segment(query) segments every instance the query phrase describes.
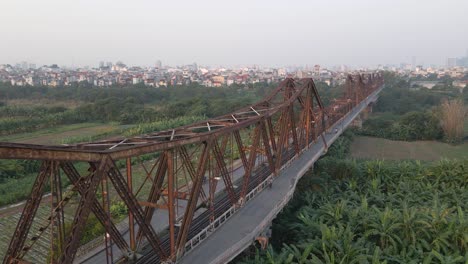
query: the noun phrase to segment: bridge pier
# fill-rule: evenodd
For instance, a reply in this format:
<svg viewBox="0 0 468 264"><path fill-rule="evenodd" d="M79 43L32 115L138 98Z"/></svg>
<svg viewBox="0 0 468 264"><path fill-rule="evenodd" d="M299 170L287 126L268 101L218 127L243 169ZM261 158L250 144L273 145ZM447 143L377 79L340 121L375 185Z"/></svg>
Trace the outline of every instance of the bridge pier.
<svg viewBox="0 0 468 264"><path fill-rule="evenodd" d="M362 128L362 126L363 122L369 118L369 116L373 111L373 102L371 102L367 107L363 109L361 113L352 121L351 126L351 127Z"/></svg>

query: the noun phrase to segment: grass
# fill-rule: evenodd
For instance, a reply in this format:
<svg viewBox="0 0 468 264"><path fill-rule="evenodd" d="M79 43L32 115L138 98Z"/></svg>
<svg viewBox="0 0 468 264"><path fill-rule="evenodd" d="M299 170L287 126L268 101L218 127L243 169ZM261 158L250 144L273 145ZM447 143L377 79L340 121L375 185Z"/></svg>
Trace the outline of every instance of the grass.
<svg viewBox="0 0 468 264"><path fill-rule="evenodd" d="M80 124L65 125L44 129L32 132L18 134L14 135L0 136L0 141L8 142L12 142L34 144L60 144L68 138L71 138L79 136L82 137L89 137L105 133L109 133L116 132L120 131L121 126L111 123L107 124L97 123L78 123Z"/></svg>
<svg viewBox="0 0 468 264"><path fill-rule="evenodd" d="M53 99L10 99L6 102L8 106L42 106L46 105L50 107L60 106L73 109L81 105L83 103L82 102L75 100L58 100L60 101Z"/></svg>
<svg viewBox="0 0 468 264"><path fill-rule="evenodd" d="M468 159L468 141L458 145L452 145L435 141L417 141L413 142L401 141L394 141L386 139L360 136L356 136L351 146L351 154L353 158L379 159L394 160L399 160L412 159L430 161L438 160L443 158L454 159Z"/></svg>

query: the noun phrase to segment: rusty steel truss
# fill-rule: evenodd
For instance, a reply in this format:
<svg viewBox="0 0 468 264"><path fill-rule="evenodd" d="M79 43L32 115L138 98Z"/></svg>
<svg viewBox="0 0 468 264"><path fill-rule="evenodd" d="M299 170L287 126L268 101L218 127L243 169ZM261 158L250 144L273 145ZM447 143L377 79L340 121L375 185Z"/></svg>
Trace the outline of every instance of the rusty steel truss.
<svg viewBox="0 0 468 264"><path fill-rule="evenodd" d="M128 138L121 138L71 145L49 146L8 143L0 143L0 159L24 159L41 161L41 166L2 263L15 263L31 261L29 254L45 234L49 235L46 261L53 263L73 263L81 244L81 239L91 214L104 228L103 240L105 259L109 262L132 260L147 262L174 261L184 254L189 240L226 212L227 208L243 206L248 193L266 179L277 177L281 166L316 140L323 140L323 133L383 83L383 77L378 73L348 75L344 97L335 99L326 107L322 102L313 80L309 78L297 80L288 77L264 100L230 114L181 127ZM122 230L121 220L111 214L112 205L116 200L123 204L128 215L124 220L126 227ZM50 205L50 215L45 219L38 219L36 215L39 208L45 204ZM155 215L164 216L165 221L155 219ZM64 216L71 215L68 222ZM45 194L51 192L46 200ZM66 187L64 181L70 182Z"/></svg>

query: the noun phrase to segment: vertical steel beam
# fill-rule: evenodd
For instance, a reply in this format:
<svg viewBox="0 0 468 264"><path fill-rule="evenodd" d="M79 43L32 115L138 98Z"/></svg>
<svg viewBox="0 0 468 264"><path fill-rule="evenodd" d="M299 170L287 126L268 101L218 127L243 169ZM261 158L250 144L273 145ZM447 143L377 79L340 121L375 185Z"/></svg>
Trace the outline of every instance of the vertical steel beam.
<svg viewBox="0 0 468 264"><path fill-rule="evenodd" d="M268 129L269 131L271 144L273 152L276 152L276 145L275 134L272 122L272 117L270 116L268 117L267 118Z"/></svg>
<svg viewBox="0 0 468 264"><path fill-rule="evenodd" d="M263 120L260 121L260 126L262 137L263 142L265 150L265 153L267 157L268 162L270 169L270 173L272 173L276 176L277 176L276 173L275 166L272 154L272 150L270 144L270 139L269 141L267 130L265 124L267 121Z"/></svg>
<svg viewBox="0 0 468 264"><path fill-rule="evenodd" d="M247 193L250 180L251 176L252 173L256 163L257 153L259 147L260 135L260 123L257 123L257 124L254 130L253 141L253 142L250 148L248 166L245 172L243 179L243 184L240 196L243 200L244 199Z"/></svg>
<svg viewBox="0 0 468 264"><path fill-rule="evenodd" d="M282 160L283 152L285 148L286 141L288 140L288 116L290 116L286 114L286 111L282 111L280 119L278 121L279 130L278 133L279 137L278 139L276 155L275 154L276 162L275 169L278 170L281 168L282 164Z"/></svg>
<svg viewBox="0 0 468 264"><path fill-rule="evenodd" d="M245 151L240 134L239 130L235 130L233 133L239 153L244 169L244 170L248 167L248 163Z"/></svg>
<svg viewBox="0 0 468 264"><path fill-rule="evenodd" d="M162 188L167 169L167 153L163 152L159 158L159 163L157 168L155 177L152 184L148 198L148 203L157 203L161 196L162 192ZM149 225L153 216L155 210L156 209L150 206L146 206L144 210L144 215L145 223ZM141 242L143 235L143 231L140 226L137 236L138 248Z"/></svg>
<svg viewBox="0 0 468 264"><path fill-rule="evenodd" d="M91 174L88 181L87 187L81 197L72 225L71 229L71 233L67 240L63 253L60 259L60 263L71 263L74 258L79 245L79 242L86 224L89 214L91 211L91 206L94 199L95 199L97 186L101 179L103 175L108 169L110 157L106 155L101 159L98 169Z"/></svg>
<svg viewBox="0 0 468 264"><path fill-rule="evenodd" d="M24 207L23 206L23 211L16 227L15 231L5 255L3 262L5 264L15 261L21 253L26 239L32 224L34 218L41 201L43 193L44 186L50 174L50 170L52 169L52 161L44 161L41 166L40 172L35 181L33 185L31 193Z"/></svg>
<svg viewBox="0 0 468 264"><path fill-rule="evenodd" d="M191 159L185 146L182 146L178 148L179 152L180 153L182 158L182 162L184 166L187 170L192 181L193 183L195 180L196 176L196 172ZM202 189L200 194L202 199L205 200L207 199L206 195L203 189Z"/></svg>
<svg viewBox="0 0 468 264"><path fill-rule="evenodd" d="M208 155L212 145L213 141L203 142L204 146L201 156L199 160L196 178L195 179L191 193L185 212L181 226L177 236L176 245L177 259L183 254L185 249L185 245L190 228L193 218L194 213L197 206L198 199L202 185L208 159Z"/></svg>
<svg viewBox="0 0 468 264"><path fill-rule="evenodd" d="M129 231L130 249L133 251L137 250L136 249L135 236L135 229L134 218L133 214L129 209L128 213L129 225ZM132 181L132 165L131 158L127 158L126 160L126 164L127 182L128 192L133 193Z"/></svg>
<svg viewBox="0 0 468 264"><path fill-rule="evenodd" d="M56 263L61 254L64 243L64 236L65 232L64 225L64 217L63 206L59 206L59 204L62 200L62 196L61 181L59 171L59 162L55 161L52 161L52 166L50 178L51 200L51 214L50 218L51 228L51 254L50 259L51 263Z"/></svg>
<svg viewBox="0 0 468 264"><path fill-rule="evenodd" d="M213 146L212 150L216 161L218 170L222 177L229 197L232 205L236 204L237 200L233 185L228 171L224 160L224 156L221 152L217 139L213 139Z"/></svg>
<svg viewBox="0 0 468 264"><path fill-rule="evenodd" d="M289 111L290 117L289 119L290 123L290 127L292 134L293 143L295 150L296 154L299 154L300 150L299 145L296 128L297 128L296 125L294 113L294 107L292 103L289 107Z"/></svg>
<svg viewBox="0 0 468 264"><path fill-rule="evenodd" d="M94 199L91 209L95 216L106 229L106 231L119 248L124 254L127 254L129 250L128 244L118 230L111 220L108 214L106 214L104 209L97 199ZM83 196L86 190L86 183L80 180L80 176L78 172L71 162L62 162L61 167L65 174L69 178L71 183L78 189L79 194Z"/></svg>
<svg viewBox="0 0 468 264"><path fill-rule="evenodd" d="M103 213L107 216L104 227L107 231L109 228L111 218L110 213L110 203L108 187L108 181L107 176L105 173L102 177L101 182L102 199L102 203ZM108 264L112 264L113 263L113 259L112 240L110 236L107 232L104 235L106 259Z"/></svg>
<svg viewBox="0 0 468 264"><path fill-rule="evenodd" d="M145 235L149 243L153 249L157 252L161 259L165 259L166 255L164 251L161 246L160 241L154 229L150 224L146 223L144 213L135 196L133 193L128 192L128 188L124 177L115 165L114 161L110 159L111 166L107 172L109 177L111 180L115 189L126 205L129 210L133 212L134 218L142 231L142 234Z"/></svg>
<svg viewBox="0 0 468 264"><path fill-rule="evenodd" d="M175 212L174 189L174 173L173 156L171 150L166 152L168 164L168 182L167 186L168 192L168 204L169 230L170 250L170 254L171 258L175 257Z"/></svg>

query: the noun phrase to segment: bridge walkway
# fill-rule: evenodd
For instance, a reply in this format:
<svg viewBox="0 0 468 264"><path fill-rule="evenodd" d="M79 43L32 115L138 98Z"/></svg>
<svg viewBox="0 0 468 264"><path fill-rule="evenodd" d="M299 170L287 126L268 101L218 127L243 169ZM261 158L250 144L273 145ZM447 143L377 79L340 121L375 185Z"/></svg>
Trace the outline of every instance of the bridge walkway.
<svg viewBox="0 0 468 264"><path fill-rule="evenodd" d="M275 180L271 189L267 188L251 200L220 227L195 248L186 254L178 263L184 264L211 263L209 264L222 263L227 263L253 243L256 237L266 228L292 197L298 181L326 151L326 147L322 139L316 142L311 144L309 149L305 150L301 155L292 160L288 167L284 168ZM331 133L325 133L324 137L329 147L336 140L351 123L365 108L370 103L376 100L383 86L370 95L330 129ZM332 132L337 128L337 133Z"/></svg>

